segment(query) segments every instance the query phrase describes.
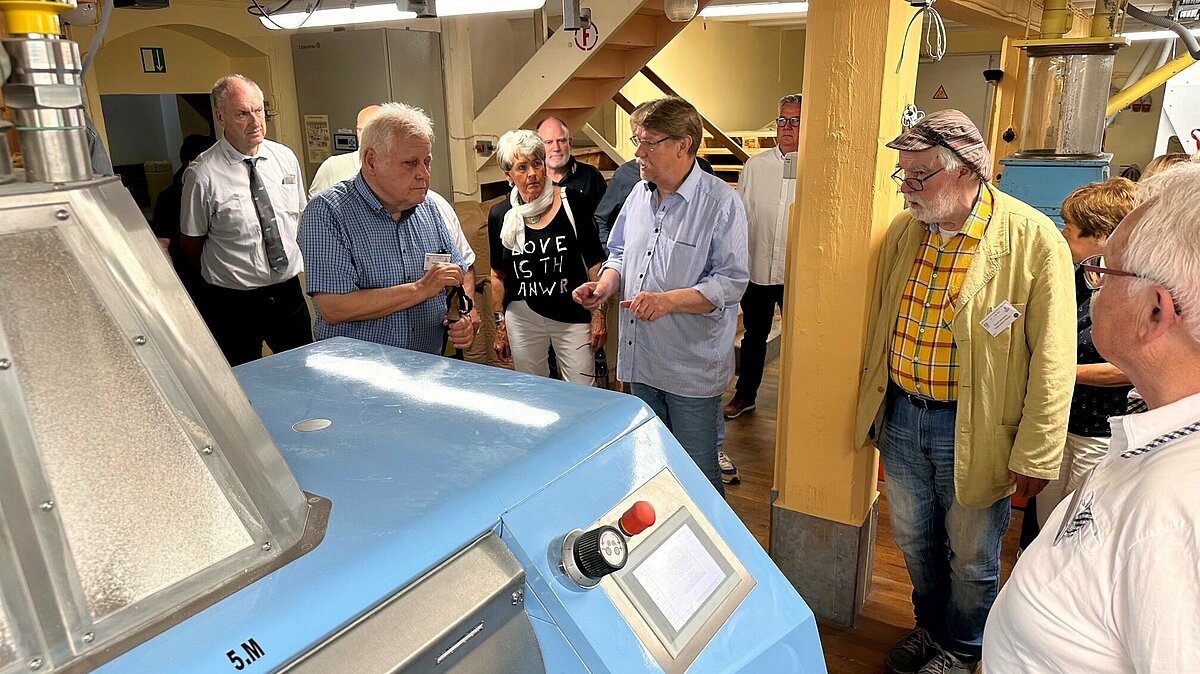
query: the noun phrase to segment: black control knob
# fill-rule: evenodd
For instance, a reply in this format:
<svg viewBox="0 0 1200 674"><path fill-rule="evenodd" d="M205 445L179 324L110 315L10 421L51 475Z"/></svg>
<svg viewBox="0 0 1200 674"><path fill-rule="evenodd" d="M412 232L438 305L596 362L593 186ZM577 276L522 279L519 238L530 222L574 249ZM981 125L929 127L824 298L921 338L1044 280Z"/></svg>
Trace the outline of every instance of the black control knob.
<svg viewBox="0 0 1200 674"><path fill-rule="evenodd" d="M584 576L593 580L597 580L624 567L628 556L628 550L625 538L615 527L604 525L581 534L575 543L573 553L575 563Z"/></svg>

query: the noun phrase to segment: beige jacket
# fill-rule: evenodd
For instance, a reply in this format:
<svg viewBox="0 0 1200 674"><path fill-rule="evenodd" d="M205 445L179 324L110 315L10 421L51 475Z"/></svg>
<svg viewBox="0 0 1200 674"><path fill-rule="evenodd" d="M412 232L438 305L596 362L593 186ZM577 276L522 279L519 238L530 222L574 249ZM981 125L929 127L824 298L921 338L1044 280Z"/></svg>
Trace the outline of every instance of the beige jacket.
<svg viewBox="0 0 1200 674"><path fill-rule="evenodd" d="M1068 246L1054 224L1037 210L993 188L995 202L992 218L964 278L952 327L960 370L955 450L955 487L957 500L966 507L983 508L1013 493L1008 471L1048 480L1056 478L1062 455L1075 375L1077 342L1073 266ZM882 419L882 406L888 381L888 354L903 290L926 229L906 211L892 220L881 250L871 307L856 423L856 443L865 445ZM1023 315L994 338L979 322L1006 299Z"/></svg>

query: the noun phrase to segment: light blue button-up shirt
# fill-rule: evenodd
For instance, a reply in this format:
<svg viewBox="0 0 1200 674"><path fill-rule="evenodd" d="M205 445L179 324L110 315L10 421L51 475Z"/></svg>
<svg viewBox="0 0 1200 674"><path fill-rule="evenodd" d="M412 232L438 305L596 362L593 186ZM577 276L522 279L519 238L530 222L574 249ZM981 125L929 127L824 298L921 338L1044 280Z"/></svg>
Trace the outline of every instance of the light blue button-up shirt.
<svg viewBox="0 0 1200 674"><path fill-rule="evenodd" d="M633 188L614 225L608 244L610 255L604 266L622 274L621 300L629 300L641 291L658 292L694 287L716 308L707 314L670 313L653 322L637 320L623 307L619 313L619 345L617 375L621 381L645 384L686 398L720 396L733 375L732 346L736 329L737 306L748 284L747 218L738 193L721 180L694 166L677 192L660 201L654 186L644 181Z"/></svg>

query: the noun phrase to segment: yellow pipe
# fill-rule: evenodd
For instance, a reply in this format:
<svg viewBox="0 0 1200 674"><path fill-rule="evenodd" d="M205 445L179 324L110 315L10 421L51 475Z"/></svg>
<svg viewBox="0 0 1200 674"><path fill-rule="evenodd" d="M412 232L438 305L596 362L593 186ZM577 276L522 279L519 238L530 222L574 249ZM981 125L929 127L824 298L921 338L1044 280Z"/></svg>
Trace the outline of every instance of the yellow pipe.
<svg viewBox="0 0 1200 674"><path fill-rule="evenodd" d="M1098 0L1094 9L1091 28L1091 37L1110 38L1114 36L1117 22L1123 10L1123 0Z"/></svg>
<svg viewBox="0 0 1200 674"><path fill-rule="evenodd" d="M1053 39L1062 38L1069 28L1070 22L1070 15L1068 7L1068 0L1045 0L1042 13L1040 38L1045 39Z"/></svg>
<svg viewBox="0 0 1200 674"><path fill-rule="evenodd" d="M1135 101L1163 84L1172 77L1195 63L1195 59L1188 53L1184 54L1164 65L1118 93L1109 99L1105 114L1108 117L1121 110Z"/></svg>
<svg viewBox="0 0 1200 674"><path fill-rule="evenodd" d="M34 34L57 35L61 32L58 14L72 8L70 4L44 0L0 0L0 11L3 15L6 31L10 35Z"/></svg>

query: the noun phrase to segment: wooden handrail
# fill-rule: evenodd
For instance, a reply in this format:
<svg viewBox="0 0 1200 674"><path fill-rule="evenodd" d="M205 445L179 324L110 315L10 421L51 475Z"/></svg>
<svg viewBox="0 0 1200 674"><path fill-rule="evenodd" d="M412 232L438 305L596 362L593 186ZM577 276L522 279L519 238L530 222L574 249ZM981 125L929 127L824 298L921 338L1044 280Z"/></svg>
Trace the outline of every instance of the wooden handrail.
<svg viewBox="0 0 1200 674"><path fill-rule="evenodd" d="M725 133L710 120L700 112L703 128L723 147L728 150L743 163L749 159L749 155L742 146ZM648 66L641 67L641 73L653 84L668 96L678 96L678 94ZM626 107L614 96L613 100L624 109ZM633 108L629 107L625 110L630 113ZM625 98L625 104L630 102Z"/></svg>

